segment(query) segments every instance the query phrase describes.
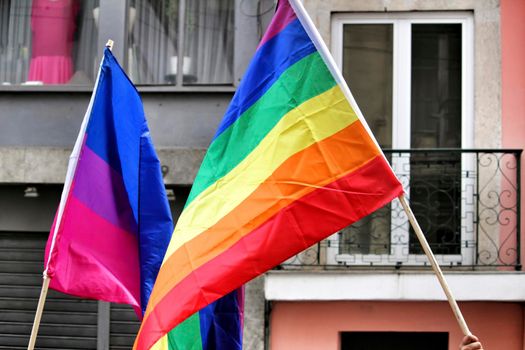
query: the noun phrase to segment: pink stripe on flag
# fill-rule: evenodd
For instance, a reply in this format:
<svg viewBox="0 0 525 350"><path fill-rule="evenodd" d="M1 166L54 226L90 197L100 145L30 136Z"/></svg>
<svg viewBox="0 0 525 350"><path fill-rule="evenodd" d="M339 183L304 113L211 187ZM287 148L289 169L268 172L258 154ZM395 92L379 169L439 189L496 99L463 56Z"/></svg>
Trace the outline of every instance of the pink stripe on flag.
<svg viewBox="0 0 525 350"><path fill-rule="evenodd" d="M297 18L295 12L291 7L288 1L279 1L277 11L268 27L269 28L259 43L258 48L275 36L280 32L291 22Z"/></svg>
<svg viewBox="0 0 525 350"><path fill-rule="evenodd" d="M85 144L83 145L74 180L76 184L72 194L85 205L97 214L118 227L135 235L137 231L137 225L130 206L128 197L121 174L116 171Z"/></svg>
<svg viewBox="0 0 525 350"><path fill-rule="evenodd" d="M136 308L140 308L140 278L138 248L136 236L115 226L91 210L71 195L68 199L63 217L63 222L57 234L56 246L53 251L54 257L52 266L49 265L50 287L56 290L81 297L130 304ZM63 273L54 274L55 269ZM46 247L46 257L48 253L49 247Z"/></svg>

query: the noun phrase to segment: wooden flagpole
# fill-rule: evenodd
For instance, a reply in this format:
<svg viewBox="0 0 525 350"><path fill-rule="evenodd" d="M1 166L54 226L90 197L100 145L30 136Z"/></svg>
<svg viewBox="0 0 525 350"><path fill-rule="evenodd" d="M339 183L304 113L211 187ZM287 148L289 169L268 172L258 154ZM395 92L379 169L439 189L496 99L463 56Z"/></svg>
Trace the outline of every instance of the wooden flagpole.
<svg viewBox="0 0 525 350"><path fill-rule="evenodd" d="M447 283L440 267L414 215L406 199L404 194L398 197L405 211L412 226L425 253L428 258L435 273L447 298L451 308L464 335L470 335L471 333L467 325L456 301Z"/></svg>
<svg viewBox="0 0 525 350"><path fill-rule="evenodd" d="M28 346L28 350L33 350L34 348L38 332L41 318L43 311L44 306L46 299L48 288L49 288L50 278L48 277L46 272L44 272L43 277L43 283L36 312L34 321Z"/></svg>
<svg viewBox="0 0 525 350"><path fill-rule="evenodd" d="M64 188L57 216L55 230L53 233L53 241L50 248L48 263L49 263L54 246L54 237L56 236L58 228L62 219L63 209L62 205L65 204L65 197L69 190L70 180L68 184L68 179L71 179L76 168L78 156L82 141L81 135L85 134L85 130L87 125L88 116L91 111L91 107L93 103L95 93L94 89L88 108L88 110L84 119L72 154L70 157L70 164L68 164L68 169ZM43 274L43 282L41 291L30 338L28 346L28 350L33 350L35 345L47 294L51 278L47 275L47 267ZM114 44L113 40L109 39L105 46L112 50ZM95 84L95 88L98 84L100 72L100 69Z"/></svg>
<svg viewBox="0 0 525 350"><path fill-rule="evenodd" d="M324 41L301 2L300 0L289 0L289 2L308 35L309 35L324 61L342 90L345 96L361 122L379 149L381 149L362 114L347 84ZM441 270L415 217L403 194L399 199L420 242L445 293L454 314L464 335L471 335L460 310L450 290Z"/></svg>

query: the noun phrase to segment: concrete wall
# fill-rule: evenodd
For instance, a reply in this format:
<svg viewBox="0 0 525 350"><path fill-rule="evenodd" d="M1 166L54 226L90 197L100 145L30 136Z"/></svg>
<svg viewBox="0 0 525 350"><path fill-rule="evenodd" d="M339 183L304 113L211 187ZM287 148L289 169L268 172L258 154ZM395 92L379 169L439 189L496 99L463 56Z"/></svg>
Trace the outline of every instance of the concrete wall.
<svg viewBox="0 0 525 350"><path fill-rule="evenodd" d="M235 0L234 65L234 82L232 86L155 86L139 87L154 143L160 154L161 161L169 170L165 178L166 184L190 185L193 181L205 151L257 46L259 40L273 13L274 0L247 1ZM62 183L65 175L68 156L73 145L90 99L92 87L57 85L53 86L0 86L0 183ZM125 0L101 1L106 18L100 20L100 51L103 47L108 35L117 41L113 54L123 58L125 51L124 45L117 45L125 40L117 40L125 25Z"/></svg>
<svg viewBox="0 0 525 350"><path fill-rule="evenodd" d="M75 141L91 95L85 92L5 92L0 94L0 183L62 183L65 176L69 154ZM165 183L187 185L191 184L207 147L231 99L233 92L181 92L149 93L141 93L146 114L154 143L159 152L162 164L168 166Z"/></svg>
<svg viewBox="0 0 525 350"><path fill-rule="evenodd" d="M342 331L372 331L412 332L425 331L449 333L449 350L456 350L463 336L447 302L274 302L270 317L270 350L300 349L305 350L315 349L334 350L340 349L339 338ZM485 349L523 350L523 305L515 303L472 302L459 304L472 332L480 336ZM421 349L425 348L423 343Z"/></svg>
<svg viewBox="0 0 525 350"><path fill-rule="evenodd" d="M245 310L244 321L243 344L243 349L250 350L264 350L265 322L264 315L265 311L264 286L264 275L257 278L246 284L245 289Z"/></svg>

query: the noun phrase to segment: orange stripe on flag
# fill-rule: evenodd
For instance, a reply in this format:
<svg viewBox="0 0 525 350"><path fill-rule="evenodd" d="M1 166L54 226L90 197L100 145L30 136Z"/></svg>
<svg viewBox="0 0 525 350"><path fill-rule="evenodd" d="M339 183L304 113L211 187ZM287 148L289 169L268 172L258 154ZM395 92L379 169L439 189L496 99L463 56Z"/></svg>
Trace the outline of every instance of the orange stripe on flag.
<svg viewBox="0 0 525 350"><path fill-rule="evenodd" d="M237 207L213 226L182 246L166 259L156 281L156 287L150 299L150 307L154 307L158 301L174 286L195 269L222 253L244 236L251 232L288 205L309 193L357 170L380 153L360 122L356 121L344 129L325 139L297 153L288 159L248 197ZM348 154L348 149L354 149L353 154ZM181 265L182 260L187 263Z"/></svg>
<svg viewBox="0 0 525 350"><path fill-rule="evenodd" d="M135 344L136 349L147 349L164 333L177 325L194 312L272 267L294 254L378 209L403 192L402 188L382 156L378 155L359 168L323 187L316 188L299 200L294 201L261 225L241 238L225 251L188 274L161 299L157 301L156 310L145 317ZM187 263L180 265L190 265L188 255L181 254L181 259ZM317 222L324 222L325 227L320 231ZM190 249L180 249L190 255ZM229 277L226 281L223 276Z"/></svg>

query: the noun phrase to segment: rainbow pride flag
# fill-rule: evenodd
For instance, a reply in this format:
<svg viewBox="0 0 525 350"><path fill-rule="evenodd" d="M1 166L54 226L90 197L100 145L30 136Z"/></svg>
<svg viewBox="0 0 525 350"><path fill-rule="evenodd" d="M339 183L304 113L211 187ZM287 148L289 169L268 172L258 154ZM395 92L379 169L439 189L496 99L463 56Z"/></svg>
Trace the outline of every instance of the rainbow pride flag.
<svg viewBox="0 0 525 350"><path fill-rule="evenodd" d="M129 304L134 307L138 315L142 317L173 230L173 223L163 182L160 165L151 140L141 101L137 91L108 49L106 48L92 97L71 155L61 200L46 247L45 272L50 278L50 287L56 290L81 297Z"/></svg>
<svg viewBox="0 0 525 350"><path fill-rule="evenodd" d="M160 339L155 346L155 350L242 350L243 321L244 317L244 288L241 287L215 301L192 315Z"/></svg>
<svg viewBox="0 0 525 350"><path fill-rule="evenodd" d="M151 296L134 348L138 350L157 348L167 332L197 311L290 257L376 210L403 193L402 187L368 129L340 73L299 1L280 1L275 15L208 149L184 209L177 223Z"/></svg>

